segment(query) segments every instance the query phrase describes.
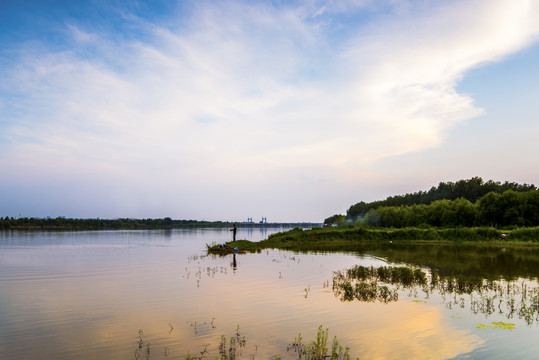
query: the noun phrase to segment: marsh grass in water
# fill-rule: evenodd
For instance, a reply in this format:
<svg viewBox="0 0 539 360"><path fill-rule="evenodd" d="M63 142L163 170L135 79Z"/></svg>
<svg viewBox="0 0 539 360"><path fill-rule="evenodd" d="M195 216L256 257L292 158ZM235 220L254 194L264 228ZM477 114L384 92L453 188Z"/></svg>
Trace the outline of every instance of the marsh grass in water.
<svg viewBox="0 0 539 360"><path fill-rule="evenodd" d="M232 360L236 359L238 348L238 346L240 350L246 346L246 340L245 336L242 337L240 333L240 328L238 324L236 331L235 336L231 337L228 343L226 336L222 335L221 340L219 347L219 351L220 359L227 360Z"/></svg>
<svg viewBox="0 0 539 360"><path fill-rule="evenodd" d="M350 360L349 348L341 346L336 336L334 337L331 346L331 353L328 344L329 328L324 330L321 324L318 329L316 339L307 344L303 344L303 340L300 333L293 343L288 346L288 351L293 351L297 353L298 359L313 360L321 360L325 359L338 360Z"/></svg>
<svg viewBox="0 0 539 360"><path fill-rule="evenodd" d="M486 315L503 314L509 319L515 316L525 321L528 326L539 322L539 287L527 282L486 280L480 277L460 275L442 276L434 271L426 272L420 269L408 267L375 267L354 266L354 267L334 273L333 282L333 292L342 301L382 302L387 303L399 300L399 291L409 290L409 297L417 297L422 292L427 300L435 292L439 293L448 308L465 308L467 303L473 313ZM469 294L469 299L463 296ZM426 300L411 300L417 302Z"/></svg>
<svg viewBox="0 0 539 360"><path fill-rule="evenodd" d="M342 301L351 301L355 299L365 302L371 302L378 301L386 303L392 302L398 300L398 287L391 288L387 285L397 285L408 287L415 285L421 286L425 285L427 281L426 274L419 269L414 269L406 267L379 267L379 268L359 266L355 266L347 270L335 273L333 280L333 291L340 297Z"/></svg>
<svg viewBox="0 0 539 360"><path fill-rule="evenodd" d="M135 349L134 354L135 359L138 360L141 356L143 354L145 355L145 359L149 359L151 350L150 343L145 343L143 339L144 333L142 329L139 329L138 332L138 342L137 340L138 347Z"/></svg>
<svg viewBox="0 0 539 360"><path fill-rule="evenodd" d="M322 325L320 325L316 335L316 339L304 344L301 333L296 337L292 343L288 345L286 351L295 353L298 360L350 360L349 348L341 346L336 336L332 340L331 344L328 344L329 332L329 328L324 330ZM218 347L218 354L212 355L208 350L210 344L204 345L202 349L198 353L193 355L188 352L185 356L185 360L200 360L205 359L234 360L243 358L242 350L246 347L247 342L246 337L240 334L240 328L238 324L235 334L228 339L225 335L221 335L220 341ZM139 328L137 347L134 353L135 360L139 360L144 354L144 359L149 360L151 352L150 344L145 342L143 338L144 334L143 330ZM171 354L166 346L161 354L166 358ZM257 354L250 354L249 358L254 359ZM255 353L258 353L258 346L255 346ZM276 360L281 358L276 356Z"/></svg>

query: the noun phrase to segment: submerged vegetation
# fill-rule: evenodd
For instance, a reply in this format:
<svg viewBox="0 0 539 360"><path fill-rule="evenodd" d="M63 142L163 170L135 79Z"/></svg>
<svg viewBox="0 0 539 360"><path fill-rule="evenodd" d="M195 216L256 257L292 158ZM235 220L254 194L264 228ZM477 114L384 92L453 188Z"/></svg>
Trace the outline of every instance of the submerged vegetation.
<svg viewBox="0 0 539 360"><path fill-rule="evenodd" d="M398 301L400 291L406 290L410 296L417 297L421 292L427 300L435 293L440 295L448 308L465 308L467 304L474 314L493 315L491 314L505 315L509 320L515 316L523 320L529 325L539 322L539 287L523 280L519 281L489 280L477 276L455 275L441 275L435 271L425 271L419 268L405 267L365 267L360 265L341 271L335 272L333 279L333 292L342 301L353 301L372 302L377 301L385 303Z"/></svg>
<svg viewBox="0 0 539 360"><path fill-rule="evenodd" d="M492 322L492 325L488 325L480 324L476 325L477 328L486 329L486 328L499 329L514 330L515 328L515 324L502 322Z"/></svg>

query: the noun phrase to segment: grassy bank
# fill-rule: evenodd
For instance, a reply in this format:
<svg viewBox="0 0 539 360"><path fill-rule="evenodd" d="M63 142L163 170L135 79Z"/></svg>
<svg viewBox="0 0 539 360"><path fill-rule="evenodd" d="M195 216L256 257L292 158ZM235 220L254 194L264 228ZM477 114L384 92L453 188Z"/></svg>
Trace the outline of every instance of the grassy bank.
<svg viewBox="0 0 539 360"><path fill-rule="evenodd" d="M261 245L262 242L254 242L247 240L236 240L238 241L233 241L222 244L212 243L214 244L206 244L207 249L209 254L223 254L223 255L236 253L259 252L266 247Z"/></svg>
<svg viewBox="0 0 539 360"><path fill-rule="evenodd" d="M342 227L340 228L317 228L309 230L303 230L298 228L285 232L270 235L267 240L256 242L245 240L227 243L224 248L220 245L207 246L210 253L254 252L269 248L297 251L352 251L367 243L427 243L431 244L440 243L463 243L489 245L520 246L539 246L539 227L506 230L489 227L477 227L469 228L465 227L451 228L418 228L414 227L387 229L360 227Z"/></svg>

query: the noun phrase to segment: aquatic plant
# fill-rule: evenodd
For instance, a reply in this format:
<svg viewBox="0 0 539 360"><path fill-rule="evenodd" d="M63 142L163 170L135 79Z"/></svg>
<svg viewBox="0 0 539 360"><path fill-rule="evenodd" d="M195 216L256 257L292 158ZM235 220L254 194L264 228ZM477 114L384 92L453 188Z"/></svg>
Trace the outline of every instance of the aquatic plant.
<svg viewBox="0 0 539 360"><path fill-rule="evenodd" d="M246 340L245 336L241 337L239 324L236 329L235 336L231 337L228 343L226 336L222 335L219 347L219 354L221 360L236 360L237 345L240 349L246 346Z"/></svg>
<svg viewBox="0 0 539 360"><path fill-rule="evenodd" d="M514 330L515 328L515 324L502 322L492 322L492 325L488 325L480 324L476 325L477 328L484 329L489 328L493 329L497 329Z"/></svg>
<svg viewBox="0 0 539 360"><path fill-rule="evenodd" d="M142 329L138 329L138 336L139 340L137 342L138 346L136 350L135 348L134 355L136 360L140 359L141 354L141 350L143 349L144 342L143 337L144 333ZM150 358L150 353L151 349L150 347L151 343L147 343L145 348L144 350L145 358L148 359Z"/></svg>
<svg viewBox="0 0 539 360"><path fill-rule="evenodd" d="M200 351L200 356L193 356L188 353L188 354L185 359L188 360L201 360L208 354L207 350L207 346L208 346L207 344L201 352Z"/></svg>
<svg viewBox="0 0 539 360"><path fill-rule="evenodd" d="M355 266L351 268L334 274L333 285L333 291L340 296L342 301L350 301L354 299L365 302L371 302L378 301L386 303L398 300L398 293L396 288L392 289L385 285L381 285L377 282L388 284L397 284L408 287L415 285L424 285L427 281L425 273L419 269L413 269L405 267L381 267L377 268L371 267Z"/></svg>
<svg viewBox="0 0 539 360"><path fill-rule="evenodd" d="M325 359L336 360L350 360L349 348L341 346L336 335L329 346L328 342L329 334L329 329L325 329L320 325L316 335L316 339L306 344L303 343L303 339L301 333L295 338L293 343L288 345L287 352L294 351L297 355L299 360L321 360ZM208 350L209 344L205 345L198 354L192 355L188 352L185 356L185 360L200 360L205 359L234 360L242 358L242 349L246 348L247 339L240 332L239 324L236 329L235 334L228 339L225 335L221 335L218 347L218 355L212 355ZM139 360L142 355L145 354L145 359L149 360L151 352L150 344L145 342L143 338L144 334L141 328L139 329L137 345L137 349L134 352L135 360ZM161 353L167 359L170 354L168 348L166 346ZM258 353L258 346L255 346L255 353ZM254 359L255 355L251 353L250 357ZM276 356L276 360L281 358Z"/></svg>
<svg viewBox="0 0 539 360"><path fill-rule="evenodd" d="M504 314L509 319L516 315L530 325L539 321L539 287L524 282L520 283L515 282L487 280L477 276L467 276L459 274L443 276L431 270L429 277L422 269L407 267L371 267L355 266L348 269L333 273L333 293L343 301L382 302L387 303L399 300L399 291L409 289L408 297L417 297L418 290L422 290L427 300L434 291L440 294L447 308L451 309L454 307L463 308L469 303L470 310L475 314L491 315L495 313ZM463 295L469 295L469 300L464 299Z"/></svg>
<svg viewBox="0 0 539 360"><path fill-rule="evenodd" d="M311 341L309 344L303 345L301 333L295 339L293 343L289 345L288 350L294 350L298 355L299 359L312 360L321 360L325 359L338 360L350 360L349 347L343 348L338 342L337 337L334 336L331 347L331 353L328 353L329 350L327 342L329 333L329 328L324 330L322 325L320 325L317 332L316 340Z"/></svg>

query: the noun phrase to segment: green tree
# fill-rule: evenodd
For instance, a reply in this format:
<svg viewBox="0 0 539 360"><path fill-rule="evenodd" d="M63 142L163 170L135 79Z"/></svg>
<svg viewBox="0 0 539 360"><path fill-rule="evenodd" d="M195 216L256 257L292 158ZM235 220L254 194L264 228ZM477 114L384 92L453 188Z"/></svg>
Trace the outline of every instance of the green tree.
<svg viewBox="0 0 539 360"><path fill-rule="evenodd" d="M502 194L501 199L501 204L503 215L501 225L515 225L524 226L526 222L524 216L526 204L526 195L522 193L517 192L513 190L507 190Z"/></svg>
<svg viewBox="0 0 539 360"><path fill-rule="evenodd" d="M338 214L336 214L332 216L325 219L324 221L324 225L327 225L340 224L344 221L346 217L344 215Z"/></svg>
<svg viewBox="0 0 539 360"><path fill-rule="evenodd" d="M457 199L452 201L445 201L441 210L441 216L440 220L441 226L451 227L462 226L467 226L469 227L475 225L476 221L476 209L473 203L466 199L462 198Z"/></svg>
<svg viewBox="0 0 539 360"><path fill-rule="evenodd" d="M478 203L478 214L481 224L485 225L494 226L501 225L503 218L503 209L501 199L501 195L494 192L490 192L481 198Z"/></svg>

